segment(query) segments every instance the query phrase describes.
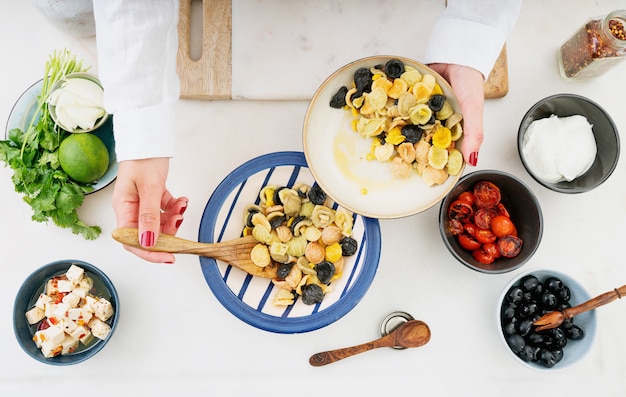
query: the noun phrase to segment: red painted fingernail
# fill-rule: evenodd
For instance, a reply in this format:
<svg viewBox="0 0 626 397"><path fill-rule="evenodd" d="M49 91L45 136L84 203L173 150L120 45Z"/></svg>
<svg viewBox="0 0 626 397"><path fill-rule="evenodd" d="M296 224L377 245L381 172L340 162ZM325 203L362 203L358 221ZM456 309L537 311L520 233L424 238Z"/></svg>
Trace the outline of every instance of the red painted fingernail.
<svg viewBox="0 0 626 397"><path fill-rule="evenodd" d="M151 231L144 231L141 236L140 243L142 247L150 247L154 246L155 240L155 234Z"/></svg>
<svg viewBox="0 0 626 397"><path fill-rule="evenodd" d="M469 164L473 166L475 166L477 165L478 157L478 152L472 152L470 155L469 160Z"/></svg>
<svg viewBox="0 0 626 397"><path fill-rule="evenodd" d="M182 215L184 214L187 208L187 206L185 206L181 208L179 214Z"/></svg>
<svg viewBox="0 0 626 397"><path fill-rule="evenodd" d="M180 219L176 222L175 227L178 228L179 228L183 221L183 219Z"/></svg>

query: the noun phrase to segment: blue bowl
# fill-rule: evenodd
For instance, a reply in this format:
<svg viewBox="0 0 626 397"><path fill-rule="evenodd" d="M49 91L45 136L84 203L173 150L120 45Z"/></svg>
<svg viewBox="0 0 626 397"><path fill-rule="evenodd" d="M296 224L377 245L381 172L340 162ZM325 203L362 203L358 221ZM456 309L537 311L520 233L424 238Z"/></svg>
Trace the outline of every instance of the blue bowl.
<svg viewBox="0 0 626 397"><path fill-rule="evenodd" d="M590 299L591 297L581 284L570 276L554 270L544 269L538 270L530 270L520 274L514 278L506 285L501 294L497 304L496 317L496 322L498 329L498 333L505 348L515 360L524 366L531 369L545 372L561 370L569 367L579 362L590 350L595 338L597 322L595 310L589 311L578 315L573 318L574 324L581 328L584 333L584 337L578 340L568 339L567 343L563 348L563 358L552 367L547 367L537 362L524 360L511 350L504 334L501 313L502 307L508 292L511 287L519 285L521 279L528 275L533 275L543 282L550 277L557 277L569 288L571 296L569 303L573 306L578 305Z"/></svg>
<svg viewBox="0 0 626 397"><path fill-rule="evenodd" d="M112 336L116 328L119 318L119 298L116 290L110 279L100 270L91 264L78 260L59 260L43 266L31 274L24 282L18 291L14 306L13 316L14 320L14 332L20 346L28 355L36 360L46 364L61 366L76 364L86 360L93 356L105 346ZM87 346L80 344L78 349L74 353L49 358L45 357L32 339L37 329L37 324L30 325L27 320L25 314L34 304L44 289L45 285L50 278L64 274L73 263L84 269L86 276L93 278L96 295L107 298L113 306L114 314L107 322L111 327L111 331L105 340L94 338L94 341Z"/></svg>

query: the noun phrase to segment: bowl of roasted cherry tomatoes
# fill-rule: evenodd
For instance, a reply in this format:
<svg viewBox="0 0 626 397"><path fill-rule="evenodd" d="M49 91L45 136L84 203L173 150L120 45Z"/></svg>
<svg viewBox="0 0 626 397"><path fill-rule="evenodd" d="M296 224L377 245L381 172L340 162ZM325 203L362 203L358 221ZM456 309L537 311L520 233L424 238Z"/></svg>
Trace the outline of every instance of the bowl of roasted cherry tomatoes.
<svg viewBox="0 0 626 397"><path fill-rule="evenodd" d="M493 170L480 170L464 175L441 203L439 217L440 233L449 252L460 262L471 269L484 273L495 274L510 272L523 266L534 254L540 243L543 231L543 218L539 202L530 188L515 176L501 171Z"/></svg>

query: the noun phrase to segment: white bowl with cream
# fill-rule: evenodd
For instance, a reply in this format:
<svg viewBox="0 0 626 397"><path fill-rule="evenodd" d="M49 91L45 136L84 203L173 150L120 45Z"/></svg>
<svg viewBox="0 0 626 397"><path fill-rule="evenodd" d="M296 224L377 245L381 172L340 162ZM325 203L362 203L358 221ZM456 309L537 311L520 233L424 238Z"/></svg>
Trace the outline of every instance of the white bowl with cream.
<svg viewBox="0 0 626 397"><path fill-rule="evenodd" d="M581 193L594 189L606 181L616 168L620 153L620 141L617 128L610 116L600 105L580 95L566 93L553 95L540 100L528 110L521 122L518 132L518 150L522 163L529 174L540 184L554 191L564 193Z"/></svg>

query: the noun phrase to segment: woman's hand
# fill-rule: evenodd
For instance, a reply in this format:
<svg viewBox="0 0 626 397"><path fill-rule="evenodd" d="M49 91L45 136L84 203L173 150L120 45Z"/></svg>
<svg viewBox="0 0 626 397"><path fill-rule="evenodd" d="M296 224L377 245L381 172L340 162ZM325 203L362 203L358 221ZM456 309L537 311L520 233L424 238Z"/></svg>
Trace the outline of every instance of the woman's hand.
<svg viewBox="0 0 626 397"><path fill-rule="evenodd" d="M112 206L116 215L117 227L138 227L139 244L143 247L153 247L160 233L175 235L183 219L183 214L187 207L188 201L186 197L174 198L166 187L166 183L169 167L169 158L153 158L149 159L120 161L112 199ZM164 263L172 263L176 260L172 253L153 252L125 246L125 249L150 262Z"/></svg>
<svg viewBox="0 0 626 397"><path fill-rule="evenodd" d="M427 65L444 77L450 84L455 93L460 105L463 118L463 140L461 150L466 163L476 167L478 160L478 154L484 137L483 128L484 92L484 76L477 70L466 66L451 64L435 63Z"/></svg>

